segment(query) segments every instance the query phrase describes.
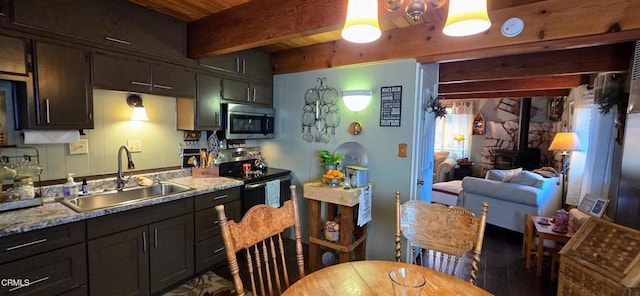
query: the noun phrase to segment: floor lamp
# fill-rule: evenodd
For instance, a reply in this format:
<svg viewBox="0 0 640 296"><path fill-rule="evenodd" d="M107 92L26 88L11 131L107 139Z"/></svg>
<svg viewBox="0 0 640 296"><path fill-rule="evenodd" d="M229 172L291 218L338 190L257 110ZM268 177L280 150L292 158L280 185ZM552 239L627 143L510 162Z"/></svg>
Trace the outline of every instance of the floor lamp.
<svg viewBox="0 0 640 296"><path fill-rule="evenodd" d="M569 170L569 166L567 162L567 158L570 152L580 150L580 141L576 133L570 132L557 132L552 142L549 147L548 151L560 151L562 155L562 167L561 171L562 177L562 194L561 192L562 200L562 208L564 209L566 206L566 196L565 185L567 176L567 171Z"/></svg>

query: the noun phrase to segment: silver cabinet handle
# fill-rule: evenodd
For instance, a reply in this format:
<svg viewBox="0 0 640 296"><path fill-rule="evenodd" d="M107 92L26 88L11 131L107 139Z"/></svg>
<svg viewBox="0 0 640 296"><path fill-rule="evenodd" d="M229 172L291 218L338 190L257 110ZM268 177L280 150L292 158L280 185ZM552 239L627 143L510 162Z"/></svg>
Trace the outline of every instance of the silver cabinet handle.
<svg viewBox="0 0 640 296"><path fill-rule="evenodd" d="M256 100L256 97L257 91L254 87L253 92L253 102L257 101Z"/></svg>
<svg viewBox="0 0 640 296"><path fill-rule="evenodd" d="M23 285L9 289L9 292L11 292L27 287L34 285L41 282L45 281L49 279L49 276L45 276L47 277L44 277L34 281L30 281L29 284L25 285Z"/></svg>
<svg viewBox="0 0 640 296"><path fill-rule="evenodd" d="M153 85L149 83L146 83L142 82L134 81L129 82L133 85L147 86L150 87Z"/></svg>
<svg viewBox="0 0 640 296"><path fill-rule="evenodd" d="M251 101L250 90L250 88L247 88L246 95L247 101Z"/></svg>
<svg viewBox="0 0 640 296"><path fill-rule="evenodd" d="M219 219L218 221L217 219L215 222L214 220L214 225L216 225L220 223Z"/></svg>
<svg viewBox="0 0 640 296"><path fill-rule="evenodd" d="M221 248L214 250L214 254L216 254L224 250L224 247L221 247Z"/></svg>
<svg viewBox="0 0 640 296"><path fill-rule="evenodd" d="M106 40L122 44L126 45L130 45L130 42L123 40L111 37L105 36L105 38Z"/></svg>
<svg viewBox="0 0 640 296"><path fill-rule="evenodd" d="M50 104L49 99L45 99L46 119L46 123L49 124L50 122Z"/></svg>
<svg viewBox="0 0 640 296"><path fill-rule="evenodd" d="M154 228L154 248L157 249L158 247L158 232L157 228Z"/></svg>
<svg viewBox="0 0 640 296"><path fill-rule="evenodd" d="M244 58L242 61L242 74L245 74L246 72L246 61Z"/></svg>
<svg viewBox="0 0 640 296"><path fill-rule="evenodd" d="M172 90L172 87L171 86L167 86L163 85L153 84L152 86L156 88L166 89L168 90Z"/></svg>
<svg viewBox="0 0 640 296"><path fill-rule="evenodd" d="M5 251L9 251L25 247L41 243L45 242L48 240L45 238L43 239L42 239L26 243L14 246L9 247L5 249Z"/></svg>
<svg viewBox="0 0 640 296"><path fill-rule="evenodd" d="M147 250L147 246L146 233L144 230L142 234L143 244L143 250L146 254Z"/></svg>
<svg viewBox="0 0 640 296"><path fill-rule="evenodd" d="M236 57L236 72L239 73L240 71L240 58L238 57Z"/></svg>
<svg viewBox="0 0 640 296"><path fill-rule="evenodd" d="M228 197L229 196L225 194L225 195L218 196L214 197L214 200L218 200L223 199Z"/></svg>

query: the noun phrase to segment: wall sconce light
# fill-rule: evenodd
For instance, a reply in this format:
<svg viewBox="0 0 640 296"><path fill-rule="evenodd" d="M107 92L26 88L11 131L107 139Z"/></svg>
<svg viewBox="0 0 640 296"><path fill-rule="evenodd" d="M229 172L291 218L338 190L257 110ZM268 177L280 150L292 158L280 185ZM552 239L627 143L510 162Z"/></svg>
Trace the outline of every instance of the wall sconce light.
<svg viewBox="0 0 640 296"><path fill-rule="evenodd" d="M357 43L368 43L376 40L381 36L381 32L378 21L378 0L349 0L347 10L345 25L340 35L347 41Z"/></svg>
<svg viewBox="0 0 640 296"><path fill-rule="evenodd" d="M362 110L367 107L371 99L372 94L372 90L353 90L349 91L343 91L343 100L347 108L352 111L357 112Z"/></svg>
<svg viewBox="0 0 640 296"><path fill-rule="evenodd" d="M129 95L127 98L127 104L131 107L133 108L132 115L130 119L132 121L149 121L149 119L147 115L146 110L143 105L143 102L141 97L137 95Z"/></svg>

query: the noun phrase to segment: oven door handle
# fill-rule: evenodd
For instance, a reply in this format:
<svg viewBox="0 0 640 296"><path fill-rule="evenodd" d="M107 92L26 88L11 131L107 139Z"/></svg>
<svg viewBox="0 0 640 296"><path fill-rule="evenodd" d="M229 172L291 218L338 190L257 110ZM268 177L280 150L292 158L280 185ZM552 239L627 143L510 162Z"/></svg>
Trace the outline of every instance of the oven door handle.
<svg viewBox="0 0 640 296"><path fill-rule="evenodd" d="M248 190L257 189L255 188L265 187L267 182L262 182L254 184L249 184L245 185L245 189ZM289 181L292 179L291 175L289 175L282 178L278 178L281 182L284 181Z"/></svg>

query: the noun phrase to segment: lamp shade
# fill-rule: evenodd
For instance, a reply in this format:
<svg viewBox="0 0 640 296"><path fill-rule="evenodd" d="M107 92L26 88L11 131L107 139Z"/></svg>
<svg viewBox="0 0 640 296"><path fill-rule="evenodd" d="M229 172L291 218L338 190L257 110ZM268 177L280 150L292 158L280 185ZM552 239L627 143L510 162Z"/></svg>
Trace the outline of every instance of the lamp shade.
<svg viewBox="0 0 640 296"><path fill-rule="evenodd" d="M345 104L348 109L355 112L363 110L369 103L371 99L372 94L372 90L353 90L349 91L343 91L343 100Z"/></svg>
<svg viewBox="0 0 640 296"><path fill-rule="evenodd" d="M485 31L491 26L491 22L488 16L487 7L487 0L449 0L449 5L448 16L443 31L445 35L457 37L463 36L467 36L479 33Z"/></svg>
<svg viewBox="0 0 640 296"><path fill-rule="evenodd" d="M147 115L146 110L144 107L134 107L132 112L131 121L149 121L149 119Z"/></svg>
<svg viewBox="0 0 640 296"><path fill-rule="evenodd" d="M552 142L549 147L548 151L563 151L561 152L577 151L581 149L581 144L579 139L576 133L570 132L557 132Z"/></svg>
<svg viewBox="0 0 640 296"><path fill-rule="evenodd" d="M356 43L368 43L376 40L381 36L381 32L378 21L378 0L349 0L347 10L345 25L341 34L345 40Z"/></svg>

